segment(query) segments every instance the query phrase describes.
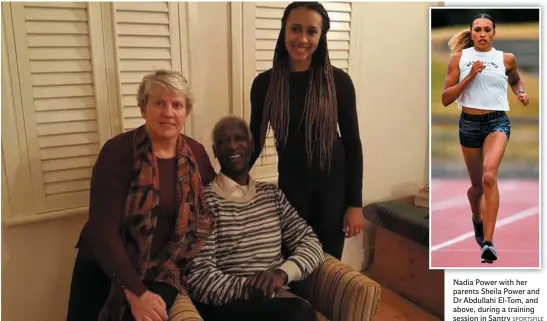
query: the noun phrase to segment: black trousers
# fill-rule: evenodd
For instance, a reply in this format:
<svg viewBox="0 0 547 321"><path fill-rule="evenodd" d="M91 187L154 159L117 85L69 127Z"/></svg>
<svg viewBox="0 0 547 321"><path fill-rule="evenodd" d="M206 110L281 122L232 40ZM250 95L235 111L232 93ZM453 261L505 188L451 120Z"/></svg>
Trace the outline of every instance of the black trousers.
<svg viewBox="0 0 547 321"><path fill-rule="evenodd" d="M195 302L195 306L202 317L205 321L258 321L316 321L316 313L314 308L305 301L299 298L276 298L274 299L267 299L254 301L244 300L240 300L221 306L213 306Z"/></svg>
<svg viewBox="0 0 547 321"><path fill-rule="evenodd" d="M108 277L100 267L96 261L79 258L77 257L73 271L68 307L67 317L66 321L97 321L100 312L109 294L111 282ZM169 311L173 304L178 292L174 287L164 283L149 282L145 280L145 285L150 291L160 295L165 302ZM129 308L124 315L123 321L135 321Z"/></svg>
<svg viewBox="0 0 547 321"><path fill-rule="evenodd" d="M321 173L314 175L310 175L311 179L307 182L299 181L296 175L289 173L279 172L279 186L286 196L291 204L313 229L321 242L324 252L325 252L341 260L344 245L345 237L343 230L343 220L347 208L346 203L346 182L344 170L339 170L328 175Z"/></svg>

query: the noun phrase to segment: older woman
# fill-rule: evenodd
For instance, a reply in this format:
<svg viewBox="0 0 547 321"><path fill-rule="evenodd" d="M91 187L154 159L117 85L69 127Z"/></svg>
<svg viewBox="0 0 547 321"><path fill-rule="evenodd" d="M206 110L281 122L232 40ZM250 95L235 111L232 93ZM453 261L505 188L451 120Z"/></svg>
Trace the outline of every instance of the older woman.
<svg viewBox="0 0 547 321"><path fill-rule="evenodd" d="M214 171L202 144L180 134L192 107L193 99L186 80L180 73L172 71L158 71L143 78L138 90L138 105L146 122L143 126L110 139L102 148L92 172L89 217L78 242L79 252L74 266L68 310L67 321L82 321L113 320L160 321L167 320L167 314L177 294L186 288L185 269L200 250L211 228L212 217L202 199L203 186L209 183L214 177Z"/></svg>

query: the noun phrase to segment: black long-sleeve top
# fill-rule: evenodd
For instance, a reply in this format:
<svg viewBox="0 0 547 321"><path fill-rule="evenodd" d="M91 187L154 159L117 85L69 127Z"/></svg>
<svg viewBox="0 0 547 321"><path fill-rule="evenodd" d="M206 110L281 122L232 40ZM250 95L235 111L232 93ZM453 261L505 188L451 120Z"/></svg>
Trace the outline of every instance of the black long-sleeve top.
<svg viewBox="0 0 547 321"><path fill-rule="evenodd" d="M331 174L343 173L347 188L346 201L348 207L362 207L362 199L363 156L360 138L356 105L355 88L349 75L340 69L332 66L338 107L338 124L340 136L335 140L332 156ZM301 186L313 184L314 176L321 175L320 168L315 160L313 165L308 167L305 144L305 124L301 121L303 116L309 76L309 71L302 72L291 72L289 84L290 91L289 132L287 141L283 151L278 150L278 170L280 179L290 177L292 182ZM262 118L264 103L270 81L271 69L260 74L254 79L251 89L251 116L250 127L255 144L255 149L251 161L252 167L263 149L260 138Z"/></svg>

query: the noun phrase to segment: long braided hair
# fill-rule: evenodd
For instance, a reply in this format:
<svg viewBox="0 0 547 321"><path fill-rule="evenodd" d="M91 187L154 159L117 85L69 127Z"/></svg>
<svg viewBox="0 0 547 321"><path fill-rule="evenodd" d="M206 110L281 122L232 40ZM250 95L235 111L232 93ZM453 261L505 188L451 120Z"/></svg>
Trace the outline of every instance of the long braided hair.
<svg viewBox="0 0 547 321"><path fill-rule="evenodd" d="M306 150L308 162L311 166L313 156L318 155L321 169L330 168L332 149L333 143L336 137L338 120L337 113L337 102L332 69L328 52L326 35L330 27L330 19L325 8L319 2L292 2L285 10L282 19L282 25L277 42L274 55L270 84L265 99L263 117L261 127L261 144L264 145L268 130L268 122L274 131L277 150L283 150L287 142L289 123L289 90L290 63L288 52L285 45L285 35L287 18L292 10L298 8L304 8L318 12L322 18L321 36L317 47L312 56L309 74L309 78L305 100L304 114L300 124L305 123Z"/></svg>
<svg viewBox="0 0 547 321"><path fill-rule="evenodd" d="M451 53L458 53L465 49L475 46L471 36L471 31L473 23L475 20L483 18L487 19L491 21L493 25L493 29L495 30L496 23L494 19L490 15L486 14L479 14L474 17L469 26L469 29L466 29L459 32L450 39L448 43L448 46Z"/></svg>

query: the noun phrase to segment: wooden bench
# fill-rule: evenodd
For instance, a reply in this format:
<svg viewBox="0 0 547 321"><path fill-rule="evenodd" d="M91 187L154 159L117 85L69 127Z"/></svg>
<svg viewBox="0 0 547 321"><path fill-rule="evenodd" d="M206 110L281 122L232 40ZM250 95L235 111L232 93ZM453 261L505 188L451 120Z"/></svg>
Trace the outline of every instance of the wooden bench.
<svg viewBox="0 0 547 321"><path fill-rule="evenodd" d="M373 203L364 207L364 217L375 225L374 253L368 274L379 283L416 304L425 310L443 319L444 315L444 270L429 270L429 226L428 209L416 206L412 202L412 198L406 198L392 201Z"/></svg>

